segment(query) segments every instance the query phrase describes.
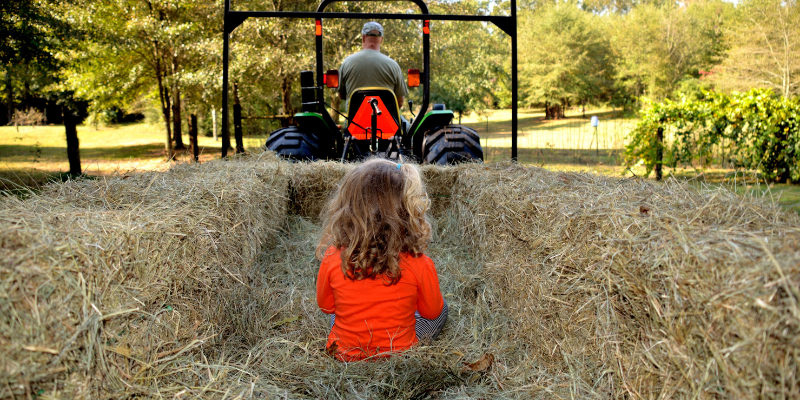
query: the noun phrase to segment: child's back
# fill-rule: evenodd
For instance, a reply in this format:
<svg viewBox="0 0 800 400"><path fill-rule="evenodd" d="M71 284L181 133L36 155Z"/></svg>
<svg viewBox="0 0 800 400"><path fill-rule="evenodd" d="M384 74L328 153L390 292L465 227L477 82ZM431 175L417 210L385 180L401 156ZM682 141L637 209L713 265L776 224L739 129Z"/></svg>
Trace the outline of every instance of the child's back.
<svg viewBox="0 0 800 400"><path fill-rule="evenodd" d="M401 279L395 284L387 286L381 279L367 279L356 281L345 278L341 270L340 250L332 248L321 264L317 285L317 301L322 310L335 312L335 323L328 337L327 348L336 345L340 358L350 360L361 359L378 353L403 351L418 342L415 329L415 310L424 318L433 320L439 316L444 305L435 268L431 259L424 255L413 257L406 253L400 254Z"/></svg>
<svg viewBox="0 0 800 400"><path fill-rule="evenodd" d="M442 297L434 264L423 252L430 238L430 226L424 217L429 205L418 171L413 166L396 164L386 160L370 160L348 173L328 206L324 218L324 232L316 254L322 260L317 282L317 302L323 312L334 315L326 347L341 360L358 360L381 353L393 353L402 351L417 343L420 337L436 337L447 317L447 306Z"/></svg>

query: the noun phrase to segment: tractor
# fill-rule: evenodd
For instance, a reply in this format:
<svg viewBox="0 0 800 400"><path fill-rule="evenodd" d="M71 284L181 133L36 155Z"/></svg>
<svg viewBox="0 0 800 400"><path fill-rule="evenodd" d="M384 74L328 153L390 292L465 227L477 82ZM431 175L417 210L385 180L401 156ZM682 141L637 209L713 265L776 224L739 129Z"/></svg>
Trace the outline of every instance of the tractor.
<svg viewBox="0 0 800 400"><path fill-rule="evenodd" d="M284 158L295 160L328 160L355 161L374 156L395 159L411 156L421 163L443 165L467 161L482 161L484 155L477 132L469 127L452 123L454 115L444 104L435 104L428 110L430 103L430 20L484 21L493 23L512 38L512 159L516 159L517 135L516 0L511 0L511 15L460 15L430 14L424 0L407 0L419 6L421 14L402 14L323 12L328 5L341 0L322 0L315 12L281 11L230 11L230 0L225 0L225 20L223 50L223 157L227 154L229 140L227 107L229 34L246 19L252 17L315 18L316 71L301 71L300 78L302 110L293 117L296 125L272 131L264 146ZM337 69L323 72L323 18L337 18L422 20L423 69L408 69L407 82L409 87L422 87L422 100L415 114L413 102L408 102L409 109L414 117L410 123L402 118L396 96L390 89L381 87L356 88L347 100L348 108L343 116L347 123L345 127L337 125L326 108L324 88L338 88L339 76ZM241 133L237 133L237 149L241 148Z"/></svg>

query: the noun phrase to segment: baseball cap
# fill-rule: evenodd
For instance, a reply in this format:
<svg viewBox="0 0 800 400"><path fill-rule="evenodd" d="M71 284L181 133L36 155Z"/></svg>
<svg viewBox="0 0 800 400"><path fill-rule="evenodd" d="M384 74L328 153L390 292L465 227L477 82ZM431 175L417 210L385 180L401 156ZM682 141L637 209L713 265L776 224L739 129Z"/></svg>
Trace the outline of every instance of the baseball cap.
<svg viewBox="0 0 800 400"><path fill-rule="evenodd" d="M372 21L364 24L362 31L361 30L362 35L375 36L383 36L384 30L382 26L378 22ZM375 32L373 31L377 31L377 35Z"/></svg>

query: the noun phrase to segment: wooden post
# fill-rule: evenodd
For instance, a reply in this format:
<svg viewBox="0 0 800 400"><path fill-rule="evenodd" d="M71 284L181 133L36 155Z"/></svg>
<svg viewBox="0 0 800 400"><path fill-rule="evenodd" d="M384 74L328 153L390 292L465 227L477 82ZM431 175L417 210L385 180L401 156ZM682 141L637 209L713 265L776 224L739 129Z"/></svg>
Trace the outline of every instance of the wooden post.
<svg viewBox="0 0 800 400"><path fill-rule="evenodd" d="M69 161L70 169L69 174L73 176L78 176L82 173L79 150L79 140L77 135L76 118L68 107L64 106L62 110L66 134L67 148L67 156Z"/></svg>
<svg viewBox="0 0 800 400"><path fill-rule="evenodd" d="M190 140L193 156L195 162L199 162L199 156L198 135L197 118L195 114L191 114L190 119Z"/></svg>
<svg viewBox="0 0 800 400"><path fill-rule="evenodd" d="M656 180L661 181L663 177L662 169L663 163L663 127L659 126L657 130L656 139L656 155L655 166Z"/></svg>
<svg viewBox="0 0 800 400"><path fill-rule="evenodd" d="M239 154L244 152L243 141L242 122L241 111L241 107L238 94L238 83L234 82L233 88L234 102L233 110L234 126L235 140L236 144L235 153Z"/></svg>

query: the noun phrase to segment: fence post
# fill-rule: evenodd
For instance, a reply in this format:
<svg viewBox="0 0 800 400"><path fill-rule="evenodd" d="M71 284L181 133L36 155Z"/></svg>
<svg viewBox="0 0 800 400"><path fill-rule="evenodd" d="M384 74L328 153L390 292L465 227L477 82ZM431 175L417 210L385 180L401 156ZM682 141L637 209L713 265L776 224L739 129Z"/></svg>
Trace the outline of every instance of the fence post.
<svg viewBox="0 0 800 400"><path fill-rule="evenodd" d="M62 110L66 134L67 148L67 153L70 169L69 174L73 176L78 176L82 173L79 150L79 140L77 134L77 118L73 114L72 110L68 107L64 106Z"/></svg>
<svg viewBox="0 0 800 400"><path fill-rule="evenodd" d="M190 119L190 141L192 149L194 161L199 163L199 155L198 136L197 118L195 114L191 114Z"/></svg>
<svg viewBox="0 0 800 400"><path fill-rule="evenodd" d="M657 129L656 138L656 162L655 166L656 180L661 182L663 175L662 171L663 157L663 127L659 126Z"/></svg>
<svg viewBox="0 0 800 400"><path fill-rule="evenodd" d="M234 82L233 88L234 100L233 112L234 122L235 140L236 144L235 153L238 154L244 152L243 141L242 122L241 111L241 107L238 94L238 82Z"/></svg>

